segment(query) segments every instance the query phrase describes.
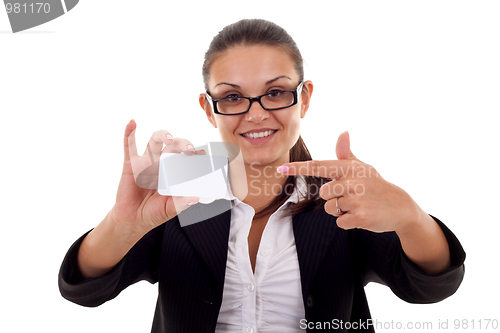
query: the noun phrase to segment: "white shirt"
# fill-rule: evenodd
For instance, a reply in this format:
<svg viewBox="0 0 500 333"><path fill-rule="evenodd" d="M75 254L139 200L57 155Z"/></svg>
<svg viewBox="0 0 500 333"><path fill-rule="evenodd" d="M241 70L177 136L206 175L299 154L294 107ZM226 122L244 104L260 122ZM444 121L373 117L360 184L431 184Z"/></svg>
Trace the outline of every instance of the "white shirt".
<svg viewBox="0 0 500 333"><path fill-rule="evenodd" d="M283 209L290 204L297 203L303 194L305 184L300 176L295 190L286 202L274 213L270 217L264 229L257 254L254 274L251 267L248 243L248 236L255 212L253 208L231 195L232 199L231 221L228 248L228 253L222 303L216 327L216 333L228 332L235 333L279 332L288 333L304 332L300 328L300 320L305 318L299 266L294 237L291 216L283 216Z"/></svg>

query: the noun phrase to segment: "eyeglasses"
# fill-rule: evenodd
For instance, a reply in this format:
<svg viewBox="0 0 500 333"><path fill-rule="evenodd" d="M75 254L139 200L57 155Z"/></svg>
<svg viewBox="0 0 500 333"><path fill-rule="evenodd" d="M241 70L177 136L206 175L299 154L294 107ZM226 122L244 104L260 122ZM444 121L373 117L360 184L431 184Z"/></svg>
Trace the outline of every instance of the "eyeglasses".
<svg viewBox="0 0 500 333"><path fill-rule="evenodd" d="M213 104L213 109L216 114L227 115L238 115L243 114L249 111L253 102L258 102L264 110L273 111L288 108L298 103L298 91L303 87L303 81L293 90L282 90L274 89L260 96L254 97L244 97L237 94L231 94L226 97L214 100L207 91L206 94L207 98L211 100Z"/></svg>

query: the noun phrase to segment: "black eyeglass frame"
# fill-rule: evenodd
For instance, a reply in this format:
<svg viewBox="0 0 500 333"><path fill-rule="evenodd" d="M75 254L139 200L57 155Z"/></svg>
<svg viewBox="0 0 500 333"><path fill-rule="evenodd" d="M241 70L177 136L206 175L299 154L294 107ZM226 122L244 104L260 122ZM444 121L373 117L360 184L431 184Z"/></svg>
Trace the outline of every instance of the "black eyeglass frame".
<svg viewBox="0 0 500 333"><path fill-rule="evenodd" d="M263 97L269 95L269 93L264 94L256 97L247 97L239 96L250 101L249 105L247 110L243 112L237 113L222 113L218 111L217 104L218 101L229 98L230 97L225 97L214 100L210 95L208 91L204 94L212 101L214 113L217 114L232 116L233 115L240 115L248 112L251 107L253 102L257 101L264 110L271 111L279 110L283 109L288 108L298 103L298 91L303 85L304 81L301 81L295 89L291 90L281 90L281 92L292 92L294 98L293 102L289 105L284 107L276 108L267 108L262 104L261 99Z"/></svg>

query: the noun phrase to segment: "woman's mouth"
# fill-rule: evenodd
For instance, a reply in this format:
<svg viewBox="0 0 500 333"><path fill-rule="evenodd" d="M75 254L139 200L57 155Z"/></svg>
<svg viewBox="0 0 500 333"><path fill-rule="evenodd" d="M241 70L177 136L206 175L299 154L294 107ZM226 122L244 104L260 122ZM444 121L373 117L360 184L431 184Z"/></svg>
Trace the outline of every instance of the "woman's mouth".
<svg viewBox="0 0 500 333"><path fill-rule="evenodd" d="M240 134L251 143L263 143L269 141L274 135L277 131L278 130L265 130L267 131L255 132L246 133Z"/></svg>
<svg viewBox="0 0 500 333"><path fill-rule="evenodd" d="M269 130L267 131L260 132L246 133L242 134L243 136L253 138L258 138L267 137L271 135L277 131L278 130Z"/></svg>

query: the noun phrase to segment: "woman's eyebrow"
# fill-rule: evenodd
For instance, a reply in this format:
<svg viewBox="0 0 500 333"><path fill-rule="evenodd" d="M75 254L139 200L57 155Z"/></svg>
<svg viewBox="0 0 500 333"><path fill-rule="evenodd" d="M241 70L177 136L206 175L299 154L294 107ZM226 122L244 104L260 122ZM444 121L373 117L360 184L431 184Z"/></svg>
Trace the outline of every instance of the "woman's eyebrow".
<svg viewBox="0 0 500 333"><path fill-rule="evenodd" d="M227 85L231 86L235 88L240 88L240 86L238 86L238 85L225 82L221 82L217 84L214 86L214 90L217 86L222 85Z"/></svg>
<svg viewBox="0 0 500 333"><path fill-rule="evenodd" d="M272 84L274 82L282 78L287 78L291 81L293 80L289 77L285 75L280 75L282 76L279 76L266 82L266 85Z"/></svg>
<svg viewBox="0 0 500 333"><path fill-rule="evenodd" d="M276 81L282 78L286 78L292 81L292 80L289 76L283 75L281 75L266 82L265 85L267 85L271 84ZM239 90L240 86L238 85L226 82L220 82L214 86L214 90L217 86L222 85L228 85L234 88L238 88Z"/></svg>

